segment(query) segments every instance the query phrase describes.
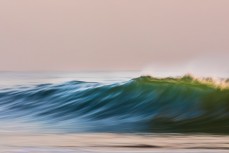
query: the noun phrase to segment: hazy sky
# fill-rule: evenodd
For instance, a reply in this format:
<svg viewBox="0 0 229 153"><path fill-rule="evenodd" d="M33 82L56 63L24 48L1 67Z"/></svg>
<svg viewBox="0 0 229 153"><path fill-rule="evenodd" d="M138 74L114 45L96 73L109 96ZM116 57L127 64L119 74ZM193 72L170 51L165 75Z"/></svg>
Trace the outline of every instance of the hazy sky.
<svg viewBox="0 0 229 153"><path fill-rule="evenodd" d="M209 65L219 64L228 74L229 62L229 0L0 0L0 70L45 71L59 71L96 70L141 70L152 66L165 67L185 65L192 63L197 63L205 65Z"/></svg>

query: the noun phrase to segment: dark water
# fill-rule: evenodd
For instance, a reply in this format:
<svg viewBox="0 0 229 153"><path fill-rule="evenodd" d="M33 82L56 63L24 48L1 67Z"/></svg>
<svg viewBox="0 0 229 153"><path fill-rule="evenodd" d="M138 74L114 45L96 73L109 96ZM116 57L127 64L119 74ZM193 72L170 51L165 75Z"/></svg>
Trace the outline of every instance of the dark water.
<svg viewBox="0 0 229 153"><path fill-rule="evenodd" d="M48 131L77 132L133 132L172 133L184 133L188 132L207 133L229 133L229 88L221 85L216 86L212 80L208 78L204 81L200 81L188 76L177 78L168 78L160 79L147 76L135 77L123 77L126 79L120 79L120 74L118 79L114 81L103 82L90 79L86 81L72 77L71 79L62 81L51 81L43 80L42 83L28 84L28 78L23 75L24 81L20 81L15 85L7 87L3 85L0 91L0 120L2 127L18 129L22 128L27 129L38 126ZM33 75L28 77L33 81ZM1 79L1 83L7 77ZM67 77L62 76L62 79ZM103 78L100 80L107 80Z"/></svg>

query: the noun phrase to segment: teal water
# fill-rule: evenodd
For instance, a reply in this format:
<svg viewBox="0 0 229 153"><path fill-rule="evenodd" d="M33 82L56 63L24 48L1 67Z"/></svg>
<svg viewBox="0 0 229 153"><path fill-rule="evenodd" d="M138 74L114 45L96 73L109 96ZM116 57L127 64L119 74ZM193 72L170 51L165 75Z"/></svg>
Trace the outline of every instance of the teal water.
<svg viewBox="0 0 229 153"><path fill-rule="evenodd" d="M1 81L0 96L0 122L3 124L1 128L10 129L23 129L28 130L34 128L40 128L49 131L56 131L68 133L87 132L103 132L158 133L229 133L229 89L227 86L217 85L209 77L204 80L199 80L189 76L169 78L156 78L148 76L140 76L135 72L127 72L111 73L106 72L96 73L20 73L6 72L0 74ZM228 80L223 82L227 84Z"/></svg>

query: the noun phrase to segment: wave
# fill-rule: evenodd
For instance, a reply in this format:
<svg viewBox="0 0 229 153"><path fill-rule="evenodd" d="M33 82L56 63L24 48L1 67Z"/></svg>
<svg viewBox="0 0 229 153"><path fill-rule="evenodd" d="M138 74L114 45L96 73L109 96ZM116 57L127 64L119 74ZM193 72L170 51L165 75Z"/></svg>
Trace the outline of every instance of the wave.
<svg viewBox="0 0 229 153"><path fill-rule="evenodd" d="M229 133L229 94L228 79L220 80L220 83L211 78L195 78L189 75L176 78L156 78L149 76L143 76L123 82L108 84L94 82L72 81L59 84L42 84L28 87L22 86L16 88L1 89L0 94L0 119L10 120L11 119L18 120L23 119L29 122L41 122L51 128L57 128L72 132L86 131L99 132L167 132L192 132Z"/></svg>

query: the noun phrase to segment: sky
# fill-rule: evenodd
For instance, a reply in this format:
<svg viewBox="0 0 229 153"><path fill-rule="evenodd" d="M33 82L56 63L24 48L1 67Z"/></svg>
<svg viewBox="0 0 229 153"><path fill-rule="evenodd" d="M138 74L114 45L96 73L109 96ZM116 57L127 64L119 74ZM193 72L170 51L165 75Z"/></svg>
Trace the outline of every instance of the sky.
<svg viewBox="0 0 229 153"><path fill-rule="evenodd" d="M171 71L175 72L180 70L189 72L199 68L199 71L220 71L229 76L229 0L0 0L0 71L79 71L128 70Z"/></svg>

